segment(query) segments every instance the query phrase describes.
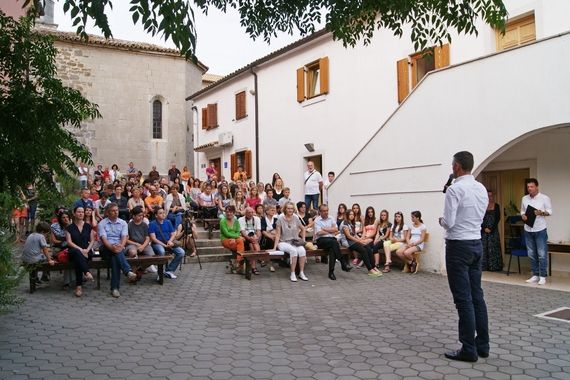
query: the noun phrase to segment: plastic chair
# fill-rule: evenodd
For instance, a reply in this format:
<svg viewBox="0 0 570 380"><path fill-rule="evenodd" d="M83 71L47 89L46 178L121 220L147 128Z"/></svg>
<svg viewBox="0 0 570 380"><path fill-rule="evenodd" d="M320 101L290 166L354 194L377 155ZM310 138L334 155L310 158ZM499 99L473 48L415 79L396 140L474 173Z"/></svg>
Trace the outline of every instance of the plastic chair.
<svg viewBox="0 0 570 380"><path fill-rule="evenodd" d="M520 257L528 257L528 253L526 247L526 241L524 236L524 232L519 238L512 238L509 240L510 254L507 272L507 277L510 273L510 268L513 255L517 257L518 265L518 271L521 275Z"/></svg>

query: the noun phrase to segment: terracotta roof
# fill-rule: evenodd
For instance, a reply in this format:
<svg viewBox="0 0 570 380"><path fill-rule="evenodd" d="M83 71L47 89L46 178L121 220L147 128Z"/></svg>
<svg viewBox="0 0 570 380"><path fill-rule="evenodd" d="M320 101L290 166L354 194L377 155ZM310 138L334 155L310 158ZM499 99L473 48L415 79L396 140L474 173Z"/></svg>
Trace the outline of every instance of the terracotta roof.
<svg viewBox="0 0 570 380"><path fill-rule="evenodd" d="M131 41L116 39L112 38L106 39L104 37L93 35L89 35L88 41L82 40L80 36L73 32L65 32L41 27L37 29L41 32L53 35L57 40L87 45L92 45L119 49L124 50L146 52L146 53L166 55L182 58L179 50L143 42ZM205 72L209 68L198 60L196 61L197 66Z"/></svg>
<svg viewBox="0 0 570 380"><path fill-rule="evenodd" d="M249 64L231 73L219 80L206 87L187 97L186 100L191 100L215 88L237 76L255 67L271 60L308 43L319 38L320 37L330 33L326 28L324 28L310 35L288 45L252 62Z"/></svg>
<svg viewBox="0 0 570 380"><path fill-rule="evenodd" d="M194 151L205 151L211 148L217 147L219 145L219 141L212 141L198 146L194 148Z"/></svg>
<svg viewBox="0 0 570 380"><path fill-rule="evenodd" d="M223 78L223 76L214 74L205 73L202 77L202 81L205 82L215 82Z"/></svg>

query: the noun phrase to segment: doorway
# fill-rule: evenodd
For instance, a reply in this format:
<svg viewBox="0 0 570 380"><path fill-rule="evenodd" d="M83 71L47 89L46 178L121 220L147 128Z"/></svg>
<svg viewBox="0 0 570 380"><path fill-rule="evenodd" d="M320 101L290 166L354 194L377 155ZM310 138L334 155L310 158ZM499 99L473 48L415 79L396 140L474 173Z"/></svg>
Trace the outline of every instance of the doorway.
<svg viewBox="0 0 570 380"><path fill-rule="evenodd" d="M306 163L311 160L314 164L315 170L317 170L323 177L324 175L322 169L322 155L316 155L312 156L305 156L305 166L303 172L303 174L306 170ZM319 201L319 205L323 203L323 198L322 189L320 190ZM303 189L303 193L304 195L304 191ZM304 190L304 185L303 188Z"/></svg>

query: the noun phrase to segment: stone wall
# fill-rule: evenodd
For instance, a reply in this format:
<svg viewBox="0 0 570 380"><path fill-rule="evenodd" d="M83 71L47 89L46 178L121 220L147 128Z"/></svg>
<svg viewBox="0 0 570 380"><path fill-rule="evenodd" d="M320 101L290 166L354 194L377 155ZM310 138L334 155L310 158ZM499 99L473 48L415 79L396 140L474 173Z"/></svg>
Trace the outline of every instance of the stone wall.
<svg viewBox="0 0 570 380"><path fill-rule="evenodd" d="M83 123L81 130L75 131L80 141L88 146L92 153L94 163L109 166L116 163L121 171L125 171L129 161L133 161L136 168L146 174L154 164L161 173L166 173L172 161L181 168L185 165L192 165L187 160L187 127L190 123L190 114L186 109L185 96L201 88L201 70L191 62L186 62L183 58L169 54L131 50L108 46L92 45L61 40L55 42L58 50L58 75L66 85L77 89L92 102L98 105L103 118ZM152 103L156 98L163 102L163 139L152 139Z"/></svg>

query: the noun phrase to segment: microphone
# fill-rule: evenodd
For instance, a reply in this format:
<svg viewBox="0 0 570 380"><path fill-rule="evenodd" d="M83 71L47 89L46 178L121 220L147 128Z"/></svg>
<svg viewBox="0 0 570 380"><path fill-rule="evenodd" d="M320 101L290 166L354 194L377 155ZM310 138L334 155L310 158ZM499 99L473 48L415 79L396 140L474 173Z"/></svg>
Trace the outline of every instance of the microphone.
<svg viewBox="0 0 570 380"><path fill-rule="evenodd" d="M450 174L448 179L444 187L442 192L445 194L449 186L451 186L452 182L454 178L454 174Z"/></svg>

